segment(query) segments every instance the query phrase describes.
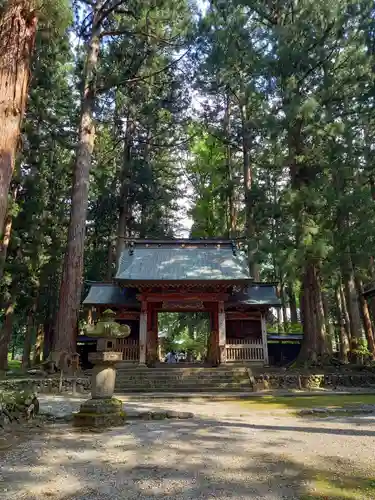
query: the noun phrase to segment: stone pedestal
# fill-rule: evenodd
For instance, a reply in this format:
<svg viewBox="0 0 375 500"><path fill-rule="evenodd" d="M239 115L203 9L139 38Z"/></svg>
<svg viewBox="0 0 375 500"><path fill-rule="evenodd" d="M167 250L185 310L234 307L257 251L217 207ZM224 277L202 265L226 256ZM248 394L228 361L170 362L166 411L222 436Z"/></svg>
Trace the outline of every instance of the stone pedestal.
<svg viewBox="0 0 375 500"><path fill-rule="evenodd" d="M92 386L91 393L93 399L107 399L112 397L115 389L116 371L115 365L122 360L122 352L105 351L103 352L97 352L89 353L89 361L95 365L92 371Z"/></svg>
<svg viewBox="0 0 375 500"><path fill-rule="evenodd" d="M108 398L104 399L91 399L82 404L78 413L74 415L74 421L75 425L83 427L106 427L120 424L124 421L125 415L121 401L114 398Z"/></svg>
<svg viewBox="0 0 375 500"><path fill-rule="evenodd" d="M90 427L103 427L121 424L125 415L123 410L121 401L113 398L116 376L116 370L115 365L122 360L122 352L102 351L89 354L89 360L95 365L92 372L91 391L92 398L81 405L80 410L74 417L74 423L79 426Z"/></svg>

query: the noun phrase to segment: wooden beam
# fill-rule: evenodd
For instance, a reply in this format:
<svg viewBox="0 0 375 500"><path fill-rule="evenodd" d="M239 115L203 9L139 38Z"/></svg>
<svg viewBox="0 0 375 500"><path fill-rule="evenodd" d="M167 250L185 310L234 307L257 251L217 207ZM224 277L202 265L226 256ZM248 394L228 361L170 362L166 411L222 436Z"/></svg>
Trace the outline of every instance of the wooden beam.
<svg viewBox="0 0 375 500"><path fill-rule="evenodd" d="M172 301L174 302L179 301L183 303L191 301L216 302L223 301L227 300L229 295L224 293L206 292L185 293L177 292L164 292L160 293L145 293L137 295L137 299L141 301L154 302L159 302Z"/></svg>

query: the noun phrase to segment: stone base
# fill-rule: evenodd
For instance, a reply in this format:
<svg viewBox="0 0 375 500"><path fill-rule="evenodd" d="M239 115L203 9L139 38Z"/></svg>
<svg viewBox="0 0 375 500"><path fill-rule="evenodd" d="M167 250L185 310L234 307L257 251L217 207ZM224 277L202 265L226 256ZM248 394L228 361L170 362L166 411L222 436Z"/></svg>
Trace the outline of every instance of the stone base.
<svg viewBox="0 0 375 500"><path fill-rule="evenodd" d="M123 424L125 417L125 413L123 410L122 402L114 398L109 398L107 399L90 399L82 404L78 413L74 414L74 425L82 427L105 427Z"/></svg>

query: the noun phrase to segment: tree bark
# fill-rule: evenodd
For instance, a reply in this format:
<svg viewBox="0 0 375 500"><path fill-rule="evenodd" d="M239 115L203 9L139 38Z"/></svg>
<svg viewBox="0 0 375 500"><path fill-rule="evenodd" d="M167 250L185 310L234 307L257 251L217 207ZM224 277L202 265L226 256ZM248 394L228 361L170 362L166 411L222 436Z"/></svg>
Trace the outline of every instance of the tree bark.
<svg viewBox="0 0 375 500"><path fill-rule="evenodd" d="M44 323L43 328L44 335L43 344L43 359L44 361L48 359L50 354L52 350L53 342L53 332L52 323L48 321Z"/></svg>
<svg viewBox="0 0 375 500"><path fill-rule="evenodd" d="M26 332L24 341L22 363L22 369L25 370L31 367L31 361L30 359L32 342L33 338L34 330L34 323L35 325L34 319L37 308L39 293L39 289L35 297L34 297L32 306L28 312Z"/></svg>
<svg viewBox="0 0 375 500"><path fill-rule="evenodd" d="M2 240L0 237L0 282L3 276L6 260L8 248L10 240L13 220L13 216L9 209L9 206L7 215L5 221L4 230ZM17 197L18 187L17 185L12 191L12 202L15 203Z"/></svg>
<svg viewBox="0 0 375 500"><path fill-rule="evenodd" d="M6 370L8 366L8 351L10 340L11 342L13 323L16 294L18 286L18 282L13 281L10 293L10 297L5 308L4 320L0 334L0 370Z"/></svg>
<svg viewBox="0 0 375 500"><path fill-rule="evenodd" d="M368 349L371 354L371 359L375 359L375 347L374 334L368 305L363 295L363 286L361 281L357 276L355 279L362 313L362 317L364 325L365 333L367 341Z"/></svg>
<svg viewBox="0 0 375 500"><path fill-rule="evenodd" d="M25 371L31 367L31 362L30 358L34 324L33 317L33 311L29 311L27 318L27 323L25 336L23 348L22 363L22 370Z"/></svg>
<svg viewBox="0 0 375 500"><path fill-rule="evenodd" d="M333 352L333 343L335 340L335 333L334 326L330 320L330 312L327 295L325 292L322 292L322 301L324 314L326 333L327 334L326 345L327 349L330 354Z"/></svg>
<svg viewBox="0 0 375 500"><path fill-rule="evenodd" d="M121 255L125 248L124 236L130 236L129 231L129 222L131 218L130 202L129 198L130 194L131 172L132 152L132 142L134 130L134 124L130 116L130 112L128 112L127 123L124 145L123 164L121 172L121 185L119 199L119 215L117 233L116 258L117 265L121 256Z"/></svg>
<svg viewBox="0 0 375 500"><path fill-rule="evenodd" d="M337 321L339 330L340 350L339 349L340 355L340 360L344 362L348 362L349 340L346 328L345 317L345 313L343 301L343 297L342 288L340 284L336 289L337 318Z"/></svg>
<svg viewBox="0 0 375 500"><path fill-rule="evenodd" d="M100 10L103 4L103 0L97 2L95 6L91 36L88 43L84 77L84 87L82 99L79 132L79 140L77 148L75 164L68 238L63 267L55 332L53 352L58 353L64 352L73 354L76 350L76 333L81 299L83 270L84 246L88 197L89 178L90 174L95 137L95 126L93 112L96 91L95 87L96 73L100 44Z"/></svg>
<svg viewBox="0 0 375 500"><path fill-rule="evenodd" d="M364 338L364 334L361 320L359 307L358 300L358 295L355 283L354 275L353 271L350 257L348 257L348 261L346 266L343 270L343 280L346 300L350 322L351 342L351 349L356 349L359 340Z"/></svg>
<svg viewBox="0 0 375 500"><path fill-rule="evenodd" d="M344 287L342 283L340 283L340 294L341 308L342 316L341 320L344 325L346 333L346 334L350 345L351 336L350 321L348 310L347 303L345 295Z"/></svg>
<svg viewBox="0 0 375 500"><path fill-rule="evenodd" d="M322 313L323 308L321 298L319 271L316 265L312 262L307 262L305 266L302 278L301 297L300 303L301 303L302 320L304 336L300 352L298 357L298 361L303 362L309 361L316 362L319 355L326 353L325 342L325 330Z"/></svg>
<svg viewBox="0 0 375 500"><path fill-rule="evenodd" d="M226 220L228 238L234 238L236 234L237 218L237 211L235 199L235 194L233 174L232 156L232 152L230 144L231 124L231 101L230 97L227 93L225 96L225 111L223 127L224 135L227 141L225 148L226 175L228 188L226 196L226 204L227 222Z"/></svg>
<svg viewBox="0 0 375 500"><path fill-rule="evenodd" d="M35 344L33 358L33 365L39 365L42 361L43 347L44 333L43 329L43 325L39 325L37 331Z"/></svg>
<svg viewBox="0 0 375 500"><path fill-rule="evenodd" d="M247 104L246 102L241 105L241 123L242 143L243 165L243 180L245 204L245 231L248 247L248 258L250 274L251 274L255 281L259 281L259 271L254 258L254 239L253 214L253 204L251 192L253 180L250 158L251 138L249 127L249 122L248 115Z"/></svg>
<svg viewBox="0 0 375 500"><path fill-rule="evenodd" d="M107 266L107 270L106 277L107 281L111 281L113 276L113 265L115 256L114 255L114 249L111 237L110 240L108 244Z"/></svg>
<svg viewBox="0 0 375 500"><path fill-rule="evenodd" d="M30 0L9 0L0 19L0 243L3 238L8 202L8 194L15 164L15 158L20 139L20 129L25 110L28 90L30 63L30 58L33 50L37 25L37 17L34 2Z"/></svg>

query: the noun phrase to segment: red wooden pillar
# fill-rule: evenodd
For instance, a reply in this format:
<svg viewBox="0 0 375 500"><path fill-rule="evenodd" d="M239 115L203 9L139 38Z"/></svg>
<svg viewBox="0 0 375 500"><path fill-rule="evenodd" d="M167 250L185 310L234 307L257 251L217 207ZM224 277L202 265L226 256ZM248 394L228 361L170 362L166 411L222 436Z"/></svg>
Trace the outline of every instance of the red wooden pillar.
<svg viewBox="0 0 375 500"><path fill-rule="evenodd" d="M147 364L153 365L157 362L158 358L158 354L157 319L157 312L155 303L148 303L147 326Z"/></svg>
<svg viewBox="0 0 375 500"><path fill-rule="evenodd" d="M219 350L219 318L218 313L219 315L218 303L212 303L210 309L211 328L210 337L208 345L208 362L214 366L216 366L220 363Z"/></svg>
<svg viewBox="0 0 375 500"><path fill-rule="evenodd" d="M220 363L226 363L226 318L224 306L224 302L220 301L218 304L218 335L219 353L219 357Z"/></svg>
<svg viewBox="0 0 375 500"><path fill-rule="evenodd" d="M147 336L148 306L147 301L141 301L141 310L139 328L139 364L146 364L147 342Z"/></svg>

